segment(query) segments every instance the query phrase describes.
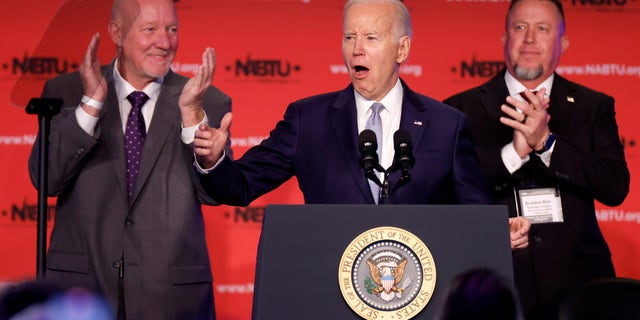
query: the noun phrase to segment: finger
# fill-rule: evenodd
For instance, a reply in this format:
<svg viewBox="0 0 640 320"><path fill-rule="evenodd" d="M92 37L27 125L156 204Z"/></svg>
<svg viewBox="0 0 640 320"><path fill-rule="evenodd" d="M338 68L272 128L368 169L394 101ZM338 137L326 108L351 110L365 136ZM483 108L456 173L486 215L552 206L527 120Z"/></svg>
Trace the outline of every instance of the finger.
<svg viewBox="0 0 640 320"><path fill-rule="evenodd" d="M546 88L542 87L544 88L542 88L536 92L536 97L540 100L542 101L545 97L546 92Z"/></svg>
<svg viewBox="0 0 640 320"><path fill-rule="evenodd" d="M504 117L500 117L500 119L499 119L501 123L514 129L515 130L520 131L524 131L522 130L526 129L526 126L521 123L520 122L510 118Z"/></svg>
<svg viewBox="0 0 640 320"><path fill-rule="evenodd" d="M211 57L212 69L213 70L212 75L214 71L215 73L216 61L216 53L214 48L210 48L211 53Z"/></svg>
<svg viewBox="0 0 640 320"><path fill-rule="evenodd" d="M503 104L502 106L501 104L501 111L512 118L516 119L519 116L517 115L521 115L521 112L518 111L511 107L507 105Z"/></svg>
<svg viewBox="0 0 640 320"><path fill-rule="evenodd" d="M520 94L524 94L529 103L533 104L535 101L539 100L537 96L532 92L528 90L525 90Z"/></svg>
<svg viewBox="0 0 640 320"><path fill-rule="evenodd" d="M207 127L203 130L202 128L199 128L199 130L196 130L194 134L194 141L197 140L206 140L210 139L213 135L213 133L209 131L212 128Z"/></svg>
<svg viewBox="0 0 640 320"><path fill-rule="evenodd" d="M97 54L98 44L99 46L100 37L99 33L95 33L92 37L88 47L87 50L85 57L85 62L87 66L91 66L93 61L94 61Z"/></svg>
<svg viewBox="0 0 640 320"><path fill-rule="evenodd" d="M225 114L221 121L219 129L221 131L225 134L228 133L229 128L231 124L232 118L232 114L233 113L229 112Z"/></svg>
<svg viewBox="0 0 640 320"><path fill-rule="evenodd" d="M513 106L514 107L522 111L526 111L530 109L531 108L529 103L528 102L517 99L511 96L507 96L506 98L506 102L510 105L513 110Z"/></svg>
<svg viewBox="0 0 640 320"><path fill-rule="evenodd" d="M516 226L516 230L521 234L523 235L527 234L530 229L531 225L531 222L527 219L523 217L515 217L513 221L514 226Z"/></svg>
<svg viewBox="0 0 640 320"><path fill-rule="evenodd" d="M512 246L516 249L522 249L527 247L528 245L528 241L517 245Z"/></svg>
<svg viewBox="0 0 640 320"><path fill-rule="evenodd" d="M541 109L543 110L547 110L549 108L550 104L550 98L548 97L544 98L543 98L540 103L541 103Z"/></svg>
<svg viewBox="0 0 640 320"><path fill-rule="evenodd" d="M508 115L511 119L512 120L518 123L522 124L523 119L524 121L524 116L523 112L519 112L516 110L506 105L502 105L501 107L501 111Z"/></svg>
<svg viewBox="0 0 640 320"><path fill-rule="evenodd" d="M201 68L203 77L206 78L209 72L210 66L210 60L208 50L208 48L207 48L203 51L202 55L202 59Z"/></svg>
<svg viewBox="0 0 640 320"><path fill-rule="evenodd" d="M205 78L206 85L210 85L212 80L213 72L215 63L214 60L214 56L213 49L208 47L205 51L205 55L203 57L203 62L206 66L206 80Z"/></svg>
<svg viewBox="0 0 640 320"><path fill-rule="evenodd" d="M530 231L531 225L531 221L530 223L527 219L523 219L526 221L520 229L520 233L523 235L527 235L525 239L528 239L528 232Z"/></svg>

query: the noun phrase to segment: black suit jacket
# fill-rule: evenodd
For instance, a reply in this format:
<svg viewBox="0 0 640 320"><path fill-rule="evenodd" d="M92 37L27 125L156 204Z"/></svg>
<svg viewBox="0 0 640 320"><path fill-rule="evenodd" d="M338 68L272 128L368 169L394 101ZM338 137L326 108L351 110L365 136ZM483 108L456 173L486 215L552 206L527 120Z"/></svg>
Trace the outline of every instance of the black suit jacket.
<svg viewBox="0 0 640 320"><path fill-rule="evenodd" d="M306 203L345 204L373 204L374 202L364 171L359 164L358 134L355 99L353 86L349 85L346 89L300 100L290 104L284 116L266 140L246 152L243 157L234 162L226 158L209 176L214 185L208 187L217 201L235 205L247 205L257 197L275 188L292 177L296 177ZM411 181L397 190L390 198L391 204L489 203L490 199L479 169L479 162L471 144L466 118L463 114L435 100L411 91L403 81L404 98L402 104L400 127L406 129L412 137L415 165L411 172ZM399 179L399 171L390 176L392 186Z"/></svg>
<svg viewBox="0 0 640 320"><path fill-rule="evenodd" d="M505 83L503 71L483 85L447 98L444 102L462 111L468 116L473 140L492 194L497 203L508 205L511 217L516 215L515 200L513 188L534 183L543 185L560 186L564 223L533 224L530 234L530 244L527 249L514 251L514 264L515 280L522 299L525 312L530 313L537 305L546 303L561 289L576 283L599 277L615 275L608 247L599 229L595 214L594 199L611 206L618 205L625 199L629 189L629 174L616 124L613 98L574 83L556 74L553 81L548 112L550 116L549 128L557 137L548 169L536 155L531 154L531 160L513 174L509 173L502 162L500 152L501 148L512 141L513 129L500 123L499 118L504 115L499 108L509 94Z"/></svg>
<svg viewBox="0 0 640 320"><path fill-rule="evenodd" d="M78 126L75 113L83 92L78 72L56 77L45 84L42 97L63 98L64 104L61 113L52 118L49 142L49 172L48 195L58 196L54 223L47 257L46 278L66 285L87 287L103 294L115 309L118 297L117 291L119 262L124 257L124 288L127 319L209 319L214 316L211 268L206 243L201 203L216 204L203 189L195 175L193 149L180 140L181 121L178 100L183 87L188 79L172 72L165 76L147 135L133 197L127 200L124 136L113 80L113 63L102 70L108 84L108 92L94 136L90 136ZM211 126L219 126L220 118L231 109L231 99L212 86L207 93L203 104ZM29 166L32 182L37 183L38 145L36 141L29 160Z"/></svg>

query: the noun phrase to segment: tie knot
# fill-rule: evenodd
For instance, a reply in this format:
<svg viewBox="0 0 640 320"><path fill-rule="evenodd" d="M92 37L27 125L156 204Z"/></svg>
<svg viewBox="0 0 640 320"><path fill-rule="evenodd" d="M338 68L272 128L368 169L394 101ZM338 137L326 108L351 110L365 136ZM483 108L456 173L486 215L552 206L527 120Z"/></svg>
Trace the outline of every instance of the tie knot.
<svg viewBox="0 0 640 320"><path fill-rule="evenodd" d="M378 102L376 102L372 104L371 107L370 107L373 113L379 113L385 108L384 105Z"/></svg>
<svg viewBox="0 0 640 320"><path fill-rule="evenodd" d="M524 100L525 101L529 103L531 103L530 99L526 96L525 91L527 90L523 91L519 93L520 95ZM532 94L535 95L537 94L537 91L531 91Z"/></svg>
<svg viewBox="0 0 640 320"><path fill-rule="evenodd" d="M137 108L141 108L149 99L148 95L145 92L141 91L135 91L133 92L127 96L127 100L131 103L132 107Z"/></svg>

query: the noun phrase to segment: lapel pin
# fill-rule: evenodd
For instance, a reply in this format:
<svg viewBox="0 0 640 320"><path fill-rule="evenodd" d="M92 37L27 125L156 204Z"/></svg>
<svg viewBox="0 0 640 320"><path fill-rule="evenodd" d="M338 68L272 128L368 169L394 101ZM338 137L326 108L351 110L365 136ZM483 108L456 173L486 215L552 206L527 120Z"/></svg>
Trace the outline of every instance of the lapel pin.
<svg viewBox="0 0 640 320"><path fill-rule="evenodd" d="M415 120L414 123L415 125L422 126L423 123L421 121Z"/></svg>
<svg viewBox="0 0 640 320"><path fill-rule="evenodd" d="M574 103L575 102L574 97L568 96L567 97L567 101L571 103Z"/></svg>

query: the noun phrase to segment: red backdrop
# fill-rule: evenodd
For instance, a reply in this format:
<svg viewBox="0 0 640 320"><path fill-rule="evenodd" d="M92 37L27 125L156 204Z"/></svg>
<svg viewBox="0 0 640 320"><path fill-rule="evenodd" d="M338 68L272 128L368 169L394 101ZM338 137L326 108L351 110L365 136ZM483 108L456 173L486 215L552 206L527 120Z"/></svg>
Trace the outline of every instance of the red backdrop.
<svg viewBox="0 0 640 320"><path fill-rule="evenodd" d="M217 55L217 68L213 83L233 98L234 122L232 126L233 149L238 157L263 138L281 117L288 103L299 98L322 92L342 89L349 83L341 58L341 19L343 0L180 0L177 5L180 19L180 47L173 70L191 77L205 46L215 47ZM89 40L94 31L103 34L99 55L106 64L114 55L114 49L106 32L111 0L23 0L3 2L0 17L7 31L0 45L0 205L0 282L12 282L31 278L35 275L36 219L36 191L29 182L26 164L28 155L37 131L37 120L23 111L30 97L39 96L43 82L59 73L77 69ZM631 191L624 204L614 209L598 205L598 219L612 250L616 270L620 276L640 279L640 269L637 264L640 253L640 212L638 176L640 156L637 144L640 130L635 123L640 117L633 95L640 86L640 62L636 53L640 50L640 1L564 0L571 44L557 72L568 78L614 96L616 100L617 118L631 174ZM413 16L414 34L410 58L402 70L402 76L415 90L440 99L484 82L502 67L502 51L499 39L504 29L504 14L509 3L505 0L405 0ZM290 181L277 190L257 200L248 208L210 207L205 209L209 247L212 258L217 311L220 319L250 319L256 251L264 206L273 203L303 203L295 181Z"/></svg>

